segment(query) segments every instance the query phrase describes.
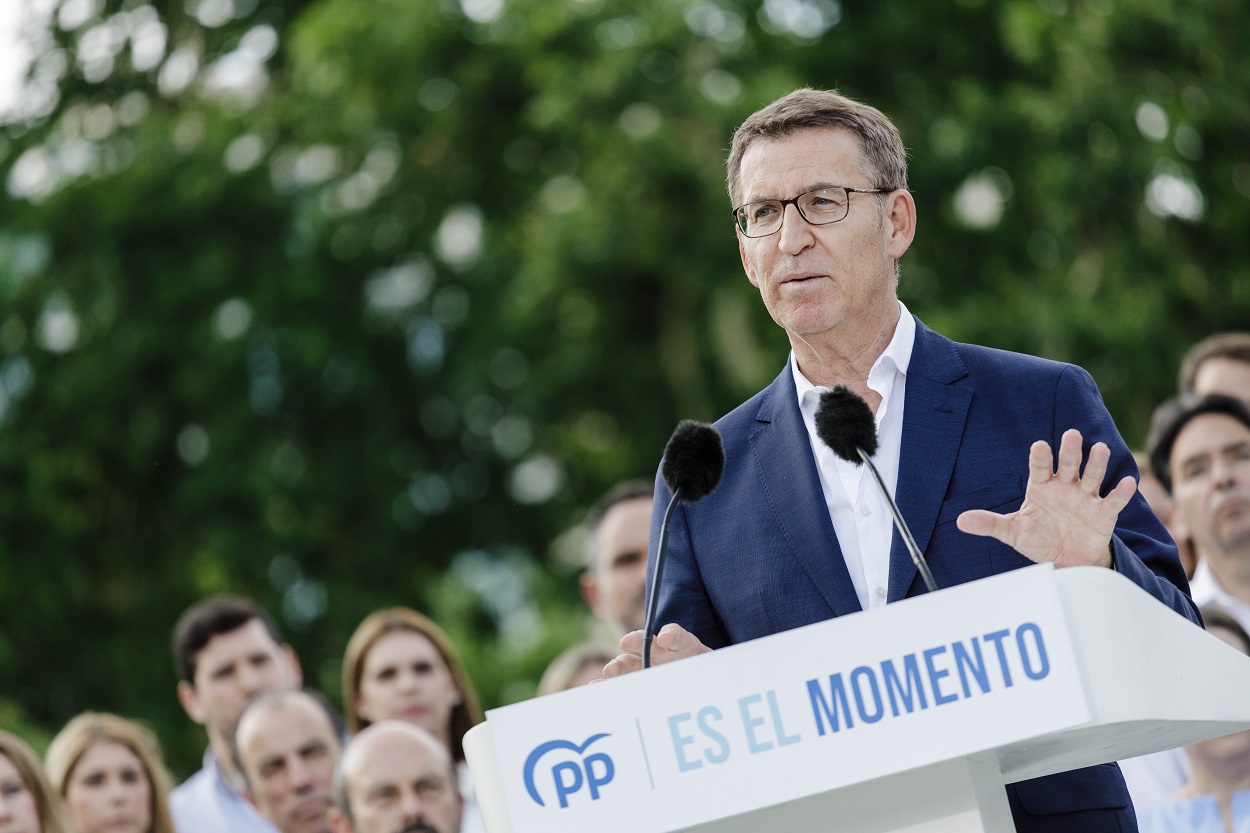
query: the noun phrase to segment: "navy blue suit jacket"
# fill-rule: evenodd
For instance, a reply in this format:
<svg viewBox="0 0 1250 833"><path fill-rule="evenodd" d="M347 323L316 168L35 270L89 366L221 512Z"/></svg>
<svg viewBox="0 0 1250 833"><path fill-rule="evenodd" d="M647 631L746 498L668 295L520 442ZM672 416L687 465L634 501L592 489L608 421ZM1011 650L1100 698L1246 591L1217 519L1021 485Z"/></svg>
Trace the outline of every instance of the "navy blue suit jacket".
<svg viewBox="0 0 1250 833"><path fill-rule="evenodd" d="M725 443L725 474L716 492L696 504L677 507L670 524L669 556L659 597L657 624L677 622L714 649L861 610L826 507L809 438L799 410L793 378L788 365L769 387L715 423ZM940 587L947 587L1032 564L1028 559L996 540L968 535L956 529L956 516L973 507L1008 514L1021 506L1027 481L1029 445L1041 438L1057 449L1064 430L1079 428L1087 448L1101 440L1113 451L1104 490L1137 469L1088 372L1072 365L950 341L917 322L916 340L906 378L906 395L896 499ZM1019 831L1136 830L1129 798L1115 763L1018 783L1007 791ZM1183 616L1199 622L1174 545L1143 499L1137 494L1120 515L1113 539L1114 568ZM890 553L888 602L926 591L896 529ZM662 516L671 494L658 476L651 540L652 565Z"/></svg>

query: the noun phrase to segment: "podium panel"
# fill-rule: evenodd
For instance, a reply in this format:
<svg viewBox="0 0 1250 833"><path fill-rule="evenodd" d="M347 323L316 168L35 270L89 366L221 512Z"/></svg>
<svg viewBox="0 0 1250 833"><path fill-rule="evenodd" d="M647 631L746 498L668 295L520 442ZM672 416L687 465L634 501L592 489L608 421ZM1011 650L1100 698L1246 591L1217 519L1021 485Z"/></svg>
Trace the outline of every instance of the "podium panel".
<svg viewBox="0 0 1250 833"><path fill-rule="evenodd" d="M491 833L614 833L733 833L769 829L817 833L835 825L839 831L1011 831L1012 825L1002 784L1228 733L1250 724L1250 700L1237 694L1250 688L1250 661L1109 570L1039 565L730 647L609 681L491 711L464 741L485 821ZM1220 673L1220 692L1197 681Z"/></svg>

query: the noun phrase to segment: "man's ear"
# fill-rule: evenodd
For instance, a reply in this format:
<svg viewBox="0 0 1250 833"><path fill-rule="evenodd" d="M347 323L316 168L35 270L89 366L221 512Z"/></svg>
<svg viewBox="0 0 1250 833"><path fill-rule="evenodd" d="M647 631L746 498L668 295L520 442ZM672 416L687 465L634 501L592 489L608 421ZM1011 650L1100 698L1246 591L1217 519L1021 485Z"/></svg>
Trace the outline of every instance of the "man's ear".
<svg viewBox="0 0 1250 833"><path fill-rule="evenodd" d="M753 266L750 262L745 251L744 242L744 238L740 231L737 233L739 250L742 263L748 279L752 285L758 288L760 284L757 274Z"/></svg>
<svg viewBox="0 0 1250 833"><path fill-rule="evenodd" d="M288 644L283 644L282 648L290 667L294 682L293 688L300 688L303 684L302 670L297 656L293 648Z"/></svg>
<svg viewBox="0 0 1250 833"><path fill-rule="evenodd" d="M177 691L177 696L180 703L189 717L198 724L206 725L206 718L197 693L193 685L184 680L178 682Z"/></svg>
<svg viewBox="0 0 1250 833"><path fill-rule="evenodd" d="M581 576L579 580L579 588L584 599L593 612L597 613L600 600L600 595L597 582L588 569Z"/></svg>
<svg viewBox="0 0 1250 833"><path fill-rule="evenodd" d="M350 820L344 812L337 806L333 806L327 811L326 820L330 828L333 833L356 833Z"/></svg>
<svg viewBox="0 0 1250 833"><path fill-rule="evenodd" d="M888 252L892 259L897 260L906 252L915 236L917 220L917 215L914 199L907 189L899 189L887 195L886 215L887 229L889 233Z"/></svg>

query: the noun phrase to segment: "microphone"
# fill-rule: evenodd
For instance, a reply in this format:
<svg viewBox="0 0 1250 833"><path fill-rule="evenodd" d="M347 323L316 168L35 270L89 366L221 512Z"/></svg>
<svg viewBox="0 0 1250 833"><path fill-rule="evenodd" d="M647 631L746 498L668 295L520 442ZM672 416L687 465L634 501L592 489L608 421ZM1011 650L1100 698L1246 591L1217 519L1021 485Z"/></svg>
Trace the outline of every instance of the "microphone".
<svg viewBox="0 0 1250 833"><path fill-rule="evenodd" d="M929 592L934 592L938 589L931 572L893 498L889 493L871 458L879 446L874 417L867 402L844 386L838 386L821 394L815 420L817 435L838 457L855 465L866 464L889 507L895 524Z"/></svg>
<svg viewBox="0 0 1250 833"><path fill-rule="evenodd" d="M677 426L666 447L661 467L661 474L672 495L663 519L657 551L655 569L649 590L644 626L643 667L649 669L652 642L658 605L658 591L666 559L670 518L678 501L691 504L707 496L719 485L724 469L724 451L720 435L711 425L683 419Z"/></svg>

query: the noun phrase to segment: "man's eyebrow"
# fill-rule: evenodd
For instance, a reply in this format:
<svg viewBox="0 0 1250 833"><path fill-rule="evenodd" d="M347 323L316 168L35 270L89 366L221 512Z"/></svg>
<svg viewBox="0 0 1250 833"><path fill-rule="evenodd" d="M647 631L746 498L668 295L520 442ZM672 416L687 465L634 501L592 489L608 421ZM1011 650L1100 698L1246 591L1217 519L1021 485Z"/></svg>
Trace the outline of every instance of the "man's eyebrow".
<svg viewBox="0 0 1250 833"><path fill-rule="evenodd" d="M306 754L314 752L318 752L329 748L329 742L319 738L311 740L299 747L300 754Z"/></svg>
<svg viewBox="0 0 1250 833"><path fill-rule="evenodd" d="M1210 457L1209 451L1199 451L1182 458L1179 462L1178 468L1183 469L1188 467L1193 464L1204 460Z"/></svg>
<svg viewBox="0 0 1250 833"><path fill-rule="evenodd" d="M1205 450L1196 452L1190 456L1182 458L1179 462L1179 467L1186 467L1194 463L1206 460L1214 456L1222 457L1232 453L1242 452L1250 448L1250 439L1243 439L1231 442L1213 451Z"/></svg>
<svg viewBox="0 0 1250 833"><path fill-rule="evenodd" d="M257 763L257 769L263 769L269 766L282 763L284 759L282 755L274 754L262 756Z"/></svg>
<svg viewBox="0 0 1250 833"><path fill-rule="evenodd" d="M844 186L828 181L820 181L815 183L804 186L793 194L789 196L765 196L745 198L743 204L758 202L790 199L809 192L833 188L850 187L854 186Z"/></svg>

